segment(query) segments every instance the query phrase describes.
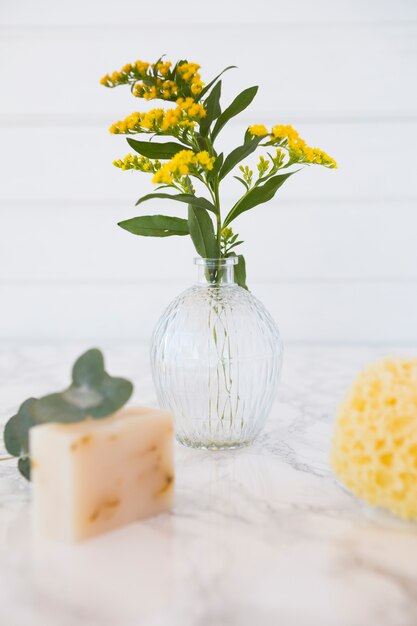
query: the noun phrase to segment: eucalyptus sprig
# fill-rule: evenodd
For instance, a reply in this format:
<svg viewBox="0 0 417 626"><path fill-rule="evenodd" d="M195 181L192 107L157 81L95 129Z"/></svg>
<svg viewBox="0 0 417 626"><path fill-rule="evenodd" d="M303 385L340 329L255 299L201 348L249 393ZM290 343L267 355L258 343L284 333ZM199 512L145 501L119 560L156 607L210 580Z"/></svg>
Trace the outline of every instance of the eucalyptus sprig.
<svg viewBox="0 0 417 626"><path fill-rule="evenodd" d="M190 235L198 254L207 258L223 258L232 253L221 234L239 215L273 198L280 187L297 171L293 166L314 164L330 168L337 167L335 160L320 149L308 146L295 129L288 125L276 125L269 131L262 123L247 127L242 144L226 155L217 146L217 139L226 124L250 105L257 93L258 87L253 85L239 93L225 109L221 104L222 74L235 66L230 66L205 85L201 79L198 65L183 59L174 64L161 58L153 64L141 61L125 65L120 71L105 75L101 80L102 85L113 88L122 85L129 85L133 96L150 100L156 99L176 104L175 108L156 108L144 113L136 112L111 126L110 131L115 134L134 135L140 134L151 135L152 141L140 141L127 137L128 144L140 156L129 154L113 163L122 170L136 170L152 174L152 182L158 185L156 193L148 194L138 200L136 205L152 199L162 200L169 199L188 205L188 218L159 215L144 215L121 221L118 226L136 235L159 237ZM223 218L220 194L221 182L238 167L241 173L233 176L246 188L243 194ZM246 270L243 256L239 255L235 272L238 284L246 288ZM259 149L263 149L256 167L257 171L242 162ZM228 239L235 237L232 246L237 247L243 243L233 232ZM154 142L154 137L172 137L176 141ZM194 183L208 193L208 198L196 192ZM169 188L176 193L160 192Z"/></svg>
<svg viewBox="0 0 417 626"><path fill-rule="evenodd" d="M68 388L61 392L51 394L38 399L30 398L23 402L16 415L10 418L4 428L4 441L7 451L14 457L18 457L18 469L24 477L30 480L30 467L29 430L34 426L50 422L69 423L81 421L87 418L100 418L110 415L122 407L129 399L133 391L133 386L131 382L125 379L112 377L105 371L103 354L97 349L91 349L77 359L72 369L72 383Z"/></svg>

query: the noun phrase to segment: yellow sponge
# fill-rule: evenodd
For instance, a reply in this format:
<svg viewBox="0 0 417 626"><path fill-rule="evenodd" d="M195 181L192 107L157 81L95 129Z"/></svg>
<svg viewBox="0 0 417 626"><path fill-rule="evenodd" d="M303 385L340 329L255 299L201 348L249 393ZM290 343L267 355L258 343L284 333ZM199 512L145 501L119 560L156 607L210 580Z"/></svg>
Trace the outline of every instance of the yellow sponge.
<svg viewBox="0 0 417 626"><path fill-rule="evenodd" d="M334 470L343 483L355 494L371 504L380 506L403 518L417 520L417 359L396 358L380 361L359 374L339 409L332 446L331 463Z"/></svg>

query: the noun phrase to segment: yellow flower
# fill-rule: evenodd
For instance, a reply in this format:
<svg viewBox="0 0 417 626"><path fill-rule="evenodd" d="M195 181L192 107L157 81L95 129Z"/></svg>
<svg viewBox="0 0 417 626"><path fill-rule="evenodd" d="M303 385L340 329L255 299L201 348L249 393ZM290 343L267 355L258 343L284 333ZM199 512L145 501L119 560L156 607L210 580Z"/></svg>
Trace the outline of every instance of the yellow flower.
<svg viewBox="0 0 417 626"><path fill-rule="evenodd" d="M337 164L335 160L322 150L318 148L312 148L300 137L298 132L291 125L277 125L272 128L271 137L272 142L284 147L288 151L291 161L295 163L315 164L324 166L328 168L337 168Z"/></svg>
<svg viewBox="0 0 417 626"><path fill-rule="evenodd" d="M202 151L196 154L196 156L197 162L203 167L209 171L213 169L215 159L214 157L210 157L209 153L206 151Z"/></svg>
<svg viewBox="0 0 417 626"><path fill-rule="evenodd" d="M137 61L133 64L125 64L119 72L115 71L111 75L107 74L100 80L101 84L109 87L113 87L118 85L125 84L132 80L134 81L140 78L144 78L149 67L149 63Z"/></svg>
<svg viewBox="0 0 417 626"><path fill-rule="evenodd" d="M140 122L140 126L145 129L153 131L159 129L159 128L163 121L165 113L163 109L153 109L148 112L144 114Z"/></svg>
<svg viewBox="0 0 417 626"><path fill-rule="evenodd" d="M144 90L142 97L147 100L155 99L158 97L158 93L156 87L154 86L149 86L151 87L146 87L146 91Z"/></svg>
<svg viewBox="0 0 417 626"><path fill-rule="evenodd" d="M179 98L177 108L165 110L161 108L153 109L146 113L133 113L125 119L114 124L110 128L110 132L114 134L130 134L144 132L153 132L161 134L170 134L179 135L184 132L184 129L193 128L196 122L206 115L206 111L202 105L194 102L192 98L183 99Z"/></svg>
<svg viewBox="0 0 417 626"><path fill-rule="evenodd" d="M233 235L233 231L231 227L224 227L221 231L221 237L226 240L230 239Z"/></svg>
<svg viewBox="0 0 417 626"><path fill-rule="evenodd" d="M195 95L199 95L201 92L204 86L204 83L200 80L198 79L193 81L190 88L191 88L191 92Z"/></svg>
<svg viewBox="0 0 417 626"><path fill-rule="evenodd" d="M112 164L123 170L139 170L139 171L155 173L161 168L161 164L159 160L152 160L146 157L137 155L127 154L123 159L115 160Z"/></svg>
<svg viewBox="0 0 417 626"><path fill-rule="evenodd" d="M125 123L128 130L129 131L134 131L138 125L140 125L142 117L140 113L133 113L125 119Z"/></svg>
<svg viewBox="0 0 417 626"><path fill-rule="evenodd" d="M172 177L168 168L167 168L165 164L161 169L156 172L152 180L153 184L165 184L170 185L173 181Z"/></svg>
<svg viewBox="0 0 417 626"><path fill-rule="evenodd" d="M149 67L149 63L138 60L135 64L137 72L142 75L146 75L147 71Z"/></svg>
<svg viewBox="0 0 417 626"><path fill-rule="evenodd" d="M322 165L331 169L337 169L337 162L325 152L318 148L313 148L314 157L314 161L312 162Z"/></svg>
<svg viewBox="0 0 417 626"><path fill-rule="evenodd" d="M248 128L249 133L254 136L263 136L268 134L268 130L267 129L264 125L260 124L261 125L253 125Z"/></svg>
<svg viewBox="0 0 417 626"><path fill-rule="evenodd" d="M178 124L181 112L177 107L176 109L172 109L165 111L164 118L161 124L162 131L167 131L172 128Z"/></svg>
<svg viewBox="0 0 417 626"><path fill-rule="evenodd" d="M140 82L136 83L133 90L133 95L137 97L142 97L148 100L156 99L171 100L175 100L178 95L178 88L175 82L171 80L166 80L156 79L155 85L151 85Z"/></svg>
<svg viewBox="0 0 417 626"><path fill-rule="evenodd" d="M170 61L159 61L153 65L139 60L134 63L125 64L119 72L113 72L111 75L107 74L100 79L101 84L107 87L114 87L125 84L130 84L134 96L143 98L147 100L160 99L174 102L179 96L183 97L198 96L201 92L204 86L198 71L200 65L193 63L183 62L173 68Z"/></svg>
<svg viewBox="0 0 417 626"><path fill-rule="evenodd" d="M173 174L182 175L187 175L189 172L190 166L195 162L196 158L194 152L190 150L182 150L177 153L168 163L170 170Z"/></svg>
<svg viewBox="0 0 417 626"><path fill-rule="evenodd" d="M178 98L176 101L180 109L181 109L187 113L190 118L200 119L206 116L207 113L203 105L197 103L190 97L186 98Z"/></svg>
<svg viewBox="0 0 417 626"><path fill-rule="evenodd" d="M276 152L276 156L272 158L275 169L278 169L284 165L285 160L288 159L288 152L281 148L277 148Z"/></svg>
<svg viewBox="0 0 417 626"><path fill-rule="evenodd" d="M196 73L200 67L198 64L185 62L181 64L177 67L177 72L185 82L190 82L195 78L199 79L201 77Z"/></svg>
<svg viewBox="0 0 417 626"><path fill-rule="evenodd" d="M290 139L294 140L299 137L299 133L290 125L277 125L272 128L271 135L273 139Z"/></svg>
<svg viewBox="0 0 417 626"><path fill-rule="evenodd" d="M153 68L157 70L157 72L163 76L167 75L172 64L170 61L164 62L161 61L154 66L155 67Z"/></svg>
<svg viewBox="0 0 417 626"><path fill-rule="evenodd" d="M257 168L259 173L259 177L261 177L268 171L270 163L270 161L266 159L262 156L260 156L259 161L257 165Z"/></svg>
<svg viewBox="0 0 417 626"><path fill-rule="evenodd" d="M210 156L207 151L203 151L195 153L191 150L182 150L175 154L173 158L162 166L160 170L155 173L152 182L156 184L160 183L169 184L174 180L179 180L183 177L189 175L197 174L203 171L209 171L213 169L215 158Z"/></svg>

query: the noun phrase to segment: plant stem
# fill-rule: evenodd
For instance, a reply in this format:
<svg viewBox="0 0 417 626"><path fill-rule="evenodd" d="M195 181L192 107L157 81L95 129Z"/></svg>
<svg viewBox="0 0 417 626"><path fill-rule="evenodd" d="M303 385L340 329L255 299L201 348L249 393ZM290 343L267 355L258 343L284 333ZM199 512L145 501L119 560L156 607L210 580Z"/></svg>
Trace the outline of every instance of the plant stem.
<svg viewBox="0 0 417 626"><path fill-rule="evenodd" d="M220 263L221 255L221 235L222 227L221 214L219 192L219 181L216 179L213 184L215 200L216 214L216 227L217 251L218 259L217 278L216 282L220 287L221 281L221 267Z"/></svg>
<svg viewBox="0 0 417 626"><path fill-rule="evenodd" d="M0 462L3 461L8 461L13 459L16 457L10 456L6 457L0 457Z"/></svg>

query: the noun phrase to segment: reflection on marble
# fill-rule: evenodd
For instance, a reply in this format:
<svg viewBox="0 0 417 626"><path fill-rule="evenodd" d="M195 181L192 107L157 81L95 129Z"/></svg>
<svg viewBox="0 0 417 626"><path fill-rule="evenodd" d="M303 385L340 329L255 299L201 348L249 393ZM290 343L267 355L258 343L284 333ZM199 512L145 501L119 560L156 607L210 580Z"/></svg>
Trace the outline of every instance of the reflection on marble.
<svg viewBox="0 0 417 626"><path fill-rule="evenodd" d="M13 461L0 463L0 623L10 626L369 626L415 626L417 622L417 525L403 523L378 510L369 509L345 492L336 482L328 466L328 452L334 408L357 369L380 355L400 353L393 348L287 347L280 395L264 433L252 448L219 454L177 447L177 499L173 512L72 547L48 542L32 535L30 519L30 487L16 472ZM23 399L65 386L71 362L86 346L13 348L0 345L0 418L3 423ZM136 402L154 404L155 400L144 346L104 346L110 371L136 380Z"/></svg>

